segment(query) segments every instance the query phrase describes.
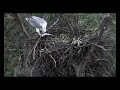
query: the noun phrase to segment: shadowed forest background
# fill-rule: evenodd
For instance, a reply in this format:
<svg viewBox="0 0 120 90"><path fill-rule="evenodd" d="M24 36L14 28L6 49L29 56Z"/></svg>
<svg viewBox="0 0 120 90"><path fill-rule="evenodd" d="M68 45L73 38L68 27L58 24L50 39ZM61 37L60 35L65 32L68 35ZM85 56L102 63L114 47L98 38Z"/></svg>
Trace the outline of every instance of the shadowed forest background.
<svg viewBox="0 0 120 90"><path fill-rule="evenodd" d="M7 77L115 77L116 75L116 14L114 13L60 13L62 14L56 13L5 13L4 16L4 76ZM47 22L47 32L51 34L53 35L51 36L46 36L41 38L35 30L35 28L30 25L30 24L24 19L30 15L33 16L37 16L46 20Z"/></svg>

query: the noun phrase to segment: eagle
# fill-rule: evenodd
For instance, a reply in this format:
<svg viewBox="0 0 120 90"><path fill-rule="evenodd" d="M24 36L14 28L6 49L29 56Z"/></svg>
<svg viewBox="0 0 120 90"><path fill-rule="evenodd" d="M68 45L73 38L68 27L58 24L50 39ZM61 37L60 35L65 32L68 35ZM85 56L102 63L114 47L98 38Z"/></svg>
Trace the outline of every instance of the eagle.
<svg viewBox="0 0 120 90"><path fill-rule="evenodd" d="M42 18L35 16L30 16L26 18L25 18L30 24L32 26L37 29L36 30L36 31L40 36L44 37L42 36L48 35L52 35L48 33L46 33L47 29L46 30L47 24L47 22Z"/></svg>

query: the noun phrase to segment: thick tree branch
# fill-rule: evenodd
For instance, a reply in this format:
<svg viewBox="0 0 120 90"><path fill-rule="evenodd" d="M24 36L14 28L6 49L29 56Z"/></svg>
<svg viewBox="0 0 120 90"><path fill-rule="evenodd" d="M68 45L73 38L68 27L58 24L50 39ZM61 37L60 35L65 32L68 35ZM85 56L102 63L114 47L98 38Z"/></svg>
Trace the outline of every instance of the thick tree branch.
<svg viewBox="0 0 120 90"><path fill-rule="evenodd" d="M99 38L101 38L105 30L108 23L110 19L110 15L108 15L104 17L101 23L98 28L99 32L98 34Z"/></svg>
<svg viewBox="0 0 120 90"><path fill-rule="evenodd" d="M17 16L20 22L24 32L29 39L31 40L31 38L27 31L26 30L20 18L19 14L17 14Z"/></svg>

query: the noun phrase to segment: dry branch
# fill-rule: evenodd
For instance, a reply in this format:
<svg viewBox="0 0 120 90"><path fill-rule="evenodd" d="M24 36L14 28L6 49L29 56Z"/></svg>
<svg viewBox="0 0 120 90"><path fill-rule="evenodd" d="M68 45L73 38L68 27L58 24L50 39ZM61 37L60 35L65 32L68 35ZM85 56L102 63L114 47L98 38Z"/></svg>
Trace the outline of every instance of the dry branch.
<svg viewBox="0 0 120 90"><path fill-rule="evenodd" d="M22 27L22 29L28 38L31 40L31 38L27 31L26 30L20 18L20 15L18 13L17 16L18 17Z"/></svg>

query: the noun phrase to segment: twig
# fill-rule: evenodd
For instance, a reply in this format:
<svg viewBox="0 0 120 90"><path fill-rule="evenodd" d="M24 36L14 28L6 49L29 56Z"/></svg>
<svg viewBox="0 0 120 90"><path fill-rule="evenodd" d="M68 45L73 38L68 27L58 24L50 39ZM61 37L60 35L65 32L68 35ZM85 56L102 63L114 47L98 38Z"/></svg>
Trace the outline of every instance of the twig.
<svg viewBox="0 0 120 90"><path fill-rule="evenodd" d="M100 48L105 51L106 51L108 50L104 48L104 47L97 44L93 44L96 46Z"/></svg>
<svg viewBox="0 0 120 90"><path fill-rule="evenodd" d="M14 73L14 77L18 76L17 75L19 64L19 62L21 66L22 62L20 62L21 59L23 55L23 52L20 56L18 61L19 61L18 65L16 66L14 70L15 70Z"/></svg>
<svg viewBox="0 0 120 90"><path fill-rule="evenodd" d="M62 59L64 61L63 55L71 49L71 47L72 46L68 47L60 57L59 60L56 61L58 61Z"/></svg>
<svg viewBox="0 0 120 90"><path fill-rule="evenodd" d="M52 24L48 29L52 28L59 20L59 19L58 17L57 21Z"/></svg>
<svg viewBox="0 0 120 90"><path fill-rule="evenodd" d="M22 52L21 56L20 56L18 61L20 61L23 55L23 54Z"/></svg>
<svg viewBox="0 0 120 90"><path fill-rule="evenodd" d="M14 51L19 51L17 50L21 51L25 51L22 49L4 49L4 51L9 51L13 52Z"/></svg>
<svg viewBox="0 0 120 90"><path fill-rule="evenodd" d="M31 78L33 76L32 73L40 57L35 61L35 62L31 70Z"/></svg>
<svg viewBox="0 0 120 90"><path fill-rule="evenodd" d="M52 59L53 59L55 64L55 69L56 67L56 61L53 56L49 54Z"/></svg>
<svg viewBox="0 0 120 90"><path fill-rule="evenodd" d="M39 42L40 38L39 38L36 43L33 47L33 61L35 58L35 50Z"/></svg>

